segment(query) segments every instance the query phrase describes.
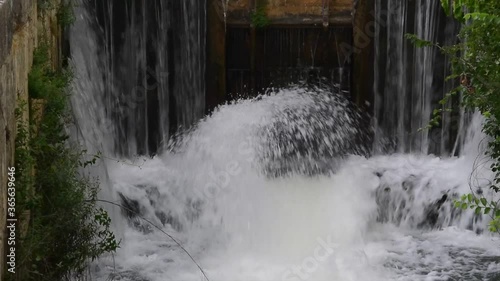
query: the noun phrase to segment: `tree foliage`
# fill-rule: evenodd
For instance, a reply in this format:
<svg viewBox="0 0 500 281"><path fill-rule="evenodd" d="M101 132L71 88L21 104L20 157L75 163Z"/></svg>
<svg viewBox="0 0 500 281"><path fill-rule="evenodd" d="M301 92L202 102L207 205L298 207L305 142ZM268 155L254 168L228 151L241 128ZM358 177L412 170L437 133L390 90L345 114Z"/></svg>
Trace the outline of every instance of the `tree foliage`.
<svg viewBox="0 0 500 281"><path fill-rule="evenodd" d="M460 79L460 86L451 93L461 92L463 96L463 106L468 109L478 109L486 119L482 129L489 137L488 149L487 153L492 159L491 169L495 174L495 178L489 187L496 192L500 192L500 65L500 1L496 0L441 0L441 4L447 14L454 17L463 23L463 27L459 35L461 42L455 46L440 48L451 57L453 74L450 78ZM480 212L491 215L493 220L489 230L497 232L500 228L500 212L496 201L488 201L484 198L477 198L471 193L455 203L458 207L465 208L469 207L474 209L476 213Z"/></svg>
<svg viewBox="0 0 500 281"><path fill-rule="evenodd" d="M111 221L106 211L96 205L99 188L98 181L81 172L86 165L95 163L97 159L86 159L86 152L69 143L65 127L71 118L68 109L68 89L71 79L71 72L67 70L53 70L49 59L47 46L43 42L34 55L33 66L28 78L29 97L44 100L45 108L38 129L33 123L25 121L22 117L22 112L26 111L27 103L22 103L16 112L17 122L16 148L15 152L17 185L16 192L17 214L30 213L29 225L25 234L19 237L18 256L20 267L15 276L8 275L11 280L69 280L81 274L85 269L90 261L107 252L113 252L120 246L111 230Z"/></svg>

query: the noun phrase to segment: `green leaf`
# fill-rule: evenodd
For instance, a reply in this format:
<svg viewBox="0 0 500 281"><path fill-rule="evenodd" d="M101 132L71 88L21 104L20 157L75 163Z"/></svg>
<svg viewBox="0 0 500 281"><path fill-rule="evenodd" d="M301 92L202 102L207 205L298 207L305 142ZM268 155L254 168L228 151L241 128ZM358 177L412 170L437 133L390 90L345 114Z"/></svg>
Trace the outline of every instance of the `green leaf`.
<svg viewBox="0 0 500 281"><path fill-rule="evenodd" d="M497 229L495 225L490 225L489 230L491 232L497 232Z"/></svg>
<svg viewBox="0 0 500 281"><path fill-rule="evenodd" d="M455 18L458 19L462 19L463 17L462 7L461 5L456 3L457 2L454 2L453 9L453 13Z"/></svg>
<svg viewBox="0 0 500 281"><path fill-rule="evenodd" d="M475 13L469 13L463 16L465 17L462 17L466 20L470 20L481 21L489 23L496 23L500 22L500 16L487 13L473 12Z"/></svg>
<svg viewBox="0 0 500 281"><path fill-rule="evenodd" d="M413 34L405 34L405 37L413 43L416 47L420 48L424 47L435 46L436 44L430 41L425 40L418 37L417 35Z"/></svg>
<svg viewBox="0 0 500 281"><path fill-rule="evenodd" d="M481 207L476 207L475 212L474 210L475 214L480 214L482 209Z"/></svg>
<svg viewBox="0 0 500 281"><path fill-rule="evenodd" d="M487 204L487 199L483 197L483 198L480 199L482 204L484 205L482 206L486 206Z"/></svg>
<svg viewBox="0 0 500 281"><path fill-rule="evenodd" d="M450 16L450 5L449 7L450 0L441 0L441 4L447 16Z"/></svg>
<svg viewBox="0 0 500 281"><path fill-rule="evenodd" d="M491 209L491 208L488 207L484 209L484 214L487 215L490 213Z"/></svg>
<svg viewBox="0 0 500 281"><path fill-rule="evenodd" d="M467 199L469 203L473 202L473 200L474 198L472 194L468 194L467 197Z"/></svg>

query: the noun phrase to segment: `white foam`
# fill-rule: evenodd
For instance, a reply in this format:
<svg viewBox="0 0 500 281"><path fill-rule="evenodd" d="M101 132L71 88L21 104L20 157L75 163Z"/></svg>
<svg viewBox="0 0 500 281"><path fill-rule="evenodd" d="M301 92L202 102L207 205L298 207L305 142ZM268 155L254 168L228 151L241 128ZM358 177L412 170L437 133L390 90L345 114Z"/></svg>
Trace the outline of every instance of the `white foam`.
<svg viewBox="0 0 500 281"><path fill-rule="evenodd" d="M499 263L500 250L494 247L500 240L487 234L478 236L467 228L473 216L469 213L452 217L452 209L445 206L440 211L441 229L418 229L418 221L426 218L423 209L446 194L469 192L469 177L474 168L473 157L442 159L432 156L402 155L380 156L369 159L351 156L335 175L309 177L298 175L285 178L269 178L260 169L254 148L261 145L259 130L269 123L271 114L296 102L309 102L293 90L256 101L243 101L237 104L224 106L216 113L199 124L197 129L181 140L176 152L168 152L139 166L116 163L110 165L110 176L113 190L139 202L143 209L143 215L161 224L155 212L162 211L181 225L181 230L168 224L163 228L181 242L203 268L211 280L234 281L329 280L350 281L379 280L444 280L466 276L470 281L479 276L485 281L500 270ZM115 270L124 280L179 281L203 280L202 275L191 260L167 237L158 231L144 234L131 227L125 227L123 243L114 260L116 269L110 259L100 259L99 280L104 280ZM377 193L381 187L389 187L391 202L397 203L410 198L404 208L392 208L390 204L384 207L393 218L406 209L398 228L392 223L381 224L377 219L381 206L377 202ZM404 189L409 178L412 182L411 193ZM488 221L482 220L473 229L483 228ZM484 177L490 176L485 169L480 167Z"/></svg>

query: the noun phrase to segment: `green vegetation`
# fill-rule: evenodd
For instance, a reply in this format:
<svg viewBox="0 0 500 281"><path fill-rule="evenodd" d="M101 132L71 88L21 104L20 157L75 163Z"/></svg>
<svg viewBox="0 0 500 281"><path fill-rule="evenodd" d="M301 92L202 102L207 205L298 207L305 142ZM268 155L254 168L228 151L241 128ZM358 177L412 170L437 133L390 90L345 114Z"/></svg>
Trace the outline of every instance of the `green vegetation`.
<svg viewBox="0 0 500 281"><path fill-rule="evenodd" d="M58 21L59 23L62 27L66 27L72 25L75 21L76 19L73 10L73 5L72 1L61 1L61 3L58 9L57 16Z"/></svg>
<svg viewBox="0 0 500 281"><path fill-rule="evenodd" d="M7 278L14 280L67 280L81 275L91 261L105 253L113 252L120 246L111 230L111 221L106 211L96 205L99 188L98 180L85 173L84 167L96 163L98 156L88 159L85 151L69 142L65 127L71 123L71 116L68 110L70 87L73 73L68 69L55 70L49 54L51 49L44 39L48 36L45 29L41 34L41 45L34 53L33 64L28 80L30 104L21 100L16 110L17 128L15 155L16 177L16 215L19 220L16 243L18 268L15 275L7 274ZM41 18L50 13L56 14L58 24L62 27L70 26L75 19L71 0L64 0L57 4L51 0L37 0ZM30 111L30 121L25 118L27 111Z"/></svg>
<svg viewBox="0 0 500 281"><path fill-rule="evenodd" d="M489 186L495 192L500 192L500 62L500 1L494 0L440 0L446 13L461 22L463 26L459 34L460 43L453 46L441 46L433 42L422 40L410 33L406 37L418 47L437 47L451 59L452 75L447 78L460 80L460 85L448 93L440 103L444 107L435 110L433 116L427 128L439 125L442 113L451 109L445 107L451 97L462 94L462 102L461 106L467 110L479 110L485 118L485 122L483 126L483 132L489 136L487 155L492 158L491 170L495 173L495 177ZM463 209L473 209L476 214L484 213L492 218L489 227L490 232L500 232L500 201L492 201L479 194L472 193L464 195L455 202L455 207Z"/></svg>
<svg viewBox="0 0 500 281"><path fill-rule="evenodd" d="M64 28L69 26L73 24L76 18L74 14L73 9L74 4L73 4L72 0L63 0L56 6L53 0L38 0L37 3L38 9L41 13L42 16L46 13L53 10L57 10L57 17L59 25Z"/></svg>
<svg viewBox="0 0 500 281"><path fill-rule="evenodd" d="M461 53L460 57L455 57L452 64L454 77L460 79L460 85L459 89L463 94L463 106L469 109L478 109L486 119L482 129L489 137L488 149L487 154L492 157L493 162L490 167L495 174L495 178L489 187L496 192L500 192L500 123L498 119L500 115L500 2L496 0L458 0L452 1L442 0L443 7L448 14L463 22L464 26L460 32L461 44L448 48L448 53ZM457 207L474 209L476 213L482 213L490 215L493 219L490 225L490 232L500 232L500 207L499 202L491 201L474 194L468 194L455 203Z"/></svg>
<svg viewBox="0 0 500 281"><path fill-rule="evenodd" d="M83 168L96 162L98 158L86 159L85 152L69 143L65 127L71 119L67 107L71 74L69 70L52 71L47 46L42 46L35 52L33 68L29 76L29 98L44 100L45 108L37 131L33 119L28 123L23 121L22 113L26 108L26 104L21 104L17 111L18 131L16 138L16 169L17 183L16 198L18 216L29 211L29 226L23 237L19 237L18 254L19 267L17 280L65 280L81 274L90 261L107 252L114 252L119 245L110 229L111 220L105 210L96 206L97 195L99 188L97 180L83 173ZM28 223L25 217L23 224Z"/></svg>
<svg viewBox="0 0 500 281"><path fill-rule="evenodd" d="M461 42L453 46L440 46L432 42L421 40L413 35L406 35L417 47L426 47L433 46L438 48L451 58L452 75L447 79L456 79L460 81L460 85L454 89L440 102L443 108L452 96L462 94L462 106L467 110L479 110L486 119L482 129L489 137L487 154L492 160L491 169L496 175L489 187L496 192L500 192L500 119L500 69L500 1L496 0L440 0L446 13L464 24L459 35ZM492 220L489 226L489 231L500 233L500 202L488 200L482 195L473 193L464 195L455 202L455 207L463 209L473 209L476 214L482 213L491 216ZM440 122L442 113L451 109L441 108L434 111L434 116L428 127L436 126Z"/></svg>
<svg viewBox="0 0 500 281"><path fill-rule="evenodd" d="M53 5L52 6L51 0L38 0L37 3L38 10L43 11L41 12L46 11L51 9Z"/></svg>
<svg viewBox="0 0 500 281"><path fill-rule="evenodd" d="M270 23L269 19L266 14L266 7L267 3L265 2L258 2L256 9L250 16L251 18L251 23L253 27L258 28L263 28L269 25Z"/></svg>

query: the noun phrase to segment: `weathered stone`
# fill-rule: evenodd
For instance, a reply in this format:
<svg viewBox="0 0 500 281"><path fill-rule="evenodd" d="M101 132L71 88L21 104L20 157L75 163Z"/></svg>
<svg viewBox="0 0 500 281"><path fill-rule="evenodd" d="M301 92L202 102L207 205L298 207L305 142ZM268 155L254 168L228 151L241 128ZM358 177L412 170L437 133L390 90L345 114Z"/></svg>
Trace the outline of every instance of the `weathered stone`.
<svg viewBox="0 0 500 281"><path fill-rule="evenodd" d="M0 219L0 274L1 281L6 270L5 266L6 224L6 202L7 174L8 168L14 166L14 161L16 126L15 108L19 106L18 101L28 101L28 75L31 69L33 58L33 53L38 43L38 34L42 34L48 37L47 41L51 47L52 57L55 62L59 62L60 40L60 30L57 26L56 14L55 10L43 17L38 17L37 5L35 0L0 0L0 132ZM20 222L27 216L28 212L16 214L19 218L18 228L25 229L27 225ZM26 123L29 119L27 105L22 118ZM56 7L60 0L53 0Z"/></svg>
<svg viewBox="0 0 500 281"><path fill-rule="evenodd" d="M31 15L31 11L33 8L34 0L15 0L14 2L13 0L12 11L12 22L14 30L17 30L30 20Z"/></svg>
<svg viewBox="0 0 500 281"><path fill-rule="evenodd" d="M3 132L0 136L0 215L0 228L2 231L0 234L0 240L1 246L5 245L6 231L5 233L7 175L8 167L14 167L14 158L16 127L15 109L17 106L17 100L27 100L28 94L28 74L31 67L33 51L36 45L36 5L31 1L23 1L23 3L31 3L31 10L27 6L21 9L18 5L18 12L26 15L20 18L31 19L24 22L16 31L13 22L14 17L13 8L0 6L0 38L2 38L0 45L0 51L2 62L0 66L0 128ZM5 264L4 260L5 254L2 247L0 261L0 272L5 273ZM2 5L12 5L9 0ZM28 120L27 110L23 119ZM10 23L7 26L2 24L6 22Z"/></svg>
<svg viewBox="0 0 500 281"><path fill-rule="evenodd" d="M12 40L13 31L12 18L12 4L11 0L0 0L0 65L4 64L6 58L10 52L10 48Z"/></svg>

